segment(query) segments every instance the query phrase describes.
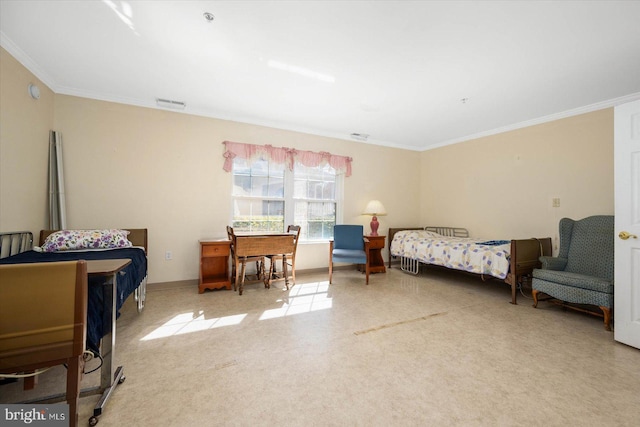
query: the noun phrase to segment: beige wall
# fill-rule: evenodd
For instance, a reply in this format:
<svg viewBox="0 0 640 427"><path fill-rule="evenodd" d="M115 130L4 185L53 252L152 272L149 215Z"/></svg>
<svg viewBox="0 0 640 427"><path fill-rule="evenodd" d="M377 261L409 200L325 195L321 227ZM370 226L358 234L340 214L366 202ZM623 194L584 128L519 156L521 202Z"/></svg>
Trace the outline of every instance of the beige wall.
<svg viewBox="0 0 640 427"><path fill-rule="evenodd" d="M345 223L368 224L370 218L359 214L369 199L381 199L389 214L379 218L382 230L397 226L444 225L468 227L473 235L494 238L523 238L556 234L559 218L613 213L613 112L612 108L420 153L178 113L54 94L6 52L0 48L0 125L0 231L27 229L36 233L47 224L47 153L49 128L63 133L68 223L69 228L142 227L149 228L150 258L150 283L195 279L198 273L198 238L222 236L231 216L231 176L222 170L222 140L331 152L354 157L353 176L345 180ZM325 268L328 261L328 244L300 245L297 262L298 269ZM28 82L38 82L42 95L39 101L32 100L27 93ZM551 208L552 197L561 198L561 208ZM173 251L173 261L164 261L164 252Z"/></svg>
<svg viewBox="0 0 640 427"><path fill-rule="evenodd" d="M48 131L54 129L62 133L67 205L68 228L145 227L149 229L150 261L149 283L194 279L198 276L198 239L224 235L231 218L231 176L222 170L224 140L330 152L353 157L353 175L345 180L344 222L367 225L371 218L359 214L370 199L379 199L387 206L388 216L380 217L381 230L419 221L419 207L414 194L395 191L398 182L418 182L420 161L415 152L371 145L215 119L54 94L38 81L43 96L36 102L27 93L28 82L38 80L2 48L0 77L2 93L0 156L1 185L0 190L0 231L30 230L36 233L47 226L47 175ZM299 245L297 267L301 269L326 268L328 260L328 243ZM172 251L174 260L166 261L163 254L168 250Z"/></svg>
<svg viewBox="0 0 640 427"><path fill-rule="evenodd" d="M421 224L468 227L472 236L497 239L523 238L547 236L557 237L558 222L563 217L578 219L589 215L614 213L613 108L602 110L478 139L421 153ZM552 207L552 198L560 198L560 207Z"/></svg>
<svg viewBox="0 0 640 427"><path fill-rule="evenodd" d="M412 196L394 191L395 183L388 176L398 176L402 181L419 181L419 158L412 152L203 117L73 97L57 95L55 105L55 128L63 133L68 222L69 228L123 227L149 228L150 252L150 283L198 278L198 239L225 236L225 227L231 220L231 175L222 170L223 140L330 152L353 157L353 175L345 180L344 222L366 224L371 219L360 214L369 199L380 198L387 207L390 215L380 218L384 229L391 225L415 222L419 217L418 204ZM303 269L327 267L328 243L301 245L298 250L297 267ZM173 261L164 260L165 251L173 252Z"/></svg>
<svg viewBox="0 0 640 427"><path fill-rule="evenodd" d="M47 227L48 187L47 183L48 165L48 147L49 131L52 127L54 116L54 93L3 49L0 48L0 231L37 230ZM31 82L39 87L41 95L39 100L35 100L28 95L28 86Z"/></svg>

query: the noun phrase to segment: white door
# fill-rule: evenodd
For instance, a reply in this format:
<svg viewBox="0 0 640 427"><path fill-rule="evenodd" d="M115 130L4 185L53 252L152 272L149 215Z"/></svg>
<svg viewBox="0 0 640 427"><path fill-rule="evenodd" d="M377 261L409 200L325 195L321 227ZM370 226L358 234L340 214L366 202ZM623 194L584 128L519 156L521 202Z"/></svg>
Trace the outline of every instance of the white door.
<svg viewBox="0 0 640 427"><path fill-rule="evenodd" d="M615 327L614 338L618 341L640 349L640 100L617 106L614 114L615 166L615 270L614 315Z"/></svg>

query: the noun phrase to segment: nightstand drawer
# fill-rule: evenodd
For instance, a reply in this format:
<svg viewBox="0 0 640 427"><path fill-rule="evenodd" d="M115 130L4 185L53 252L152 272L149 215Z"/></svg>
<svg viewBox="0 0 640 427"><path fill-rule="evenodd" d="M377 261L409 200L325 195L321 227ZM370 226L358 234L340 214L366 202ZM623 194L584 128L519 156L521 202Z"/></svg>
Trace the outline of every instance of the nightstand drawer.
<svg viewBox="0 0 640 427"><path fill-rule="evenodd" d="M383 249L385 245L385 240L384 236L377 236L375 237L367 236L368 240L369 239L370 243L369 247L372 249Z"/></svg>
<svg viewBox="0 0 640 427"><path fill-rule="evenodd" d="M202 257L212 257L225 256L229 255L230 251L228 244L202 244Z"/></svg>

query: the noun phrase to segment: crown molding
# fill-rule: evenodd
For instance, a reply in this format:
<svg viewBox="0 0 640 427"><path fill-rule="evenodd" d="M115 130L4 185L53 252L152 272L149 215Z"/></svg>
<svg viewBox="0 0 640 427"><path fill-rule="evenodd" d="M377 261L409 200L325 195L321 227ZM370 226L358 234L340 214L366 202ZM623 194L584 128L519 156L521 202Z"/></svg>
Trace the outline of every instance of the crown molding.
<svg viewBox="0 0 640 427"><path fill-rule="evenodd" d="M548 122L554 121L591 112L613 107L640 99L640 92L580 107L562 112L541 117L478 133L437 143L424 148L422 151L427 151L433 149L468 141L484 137L503 133Z"/></svg>
<svg viewBox="0 0 640 427"><path fill-rule="evenodd" d="M44 84L55 93L57 93L57 85L54 79L47 73L28 55L21 49L8 37L0 30L0 46L8 52L29 71L33 74Z"/></svg>
<svg viewBox="0 0 640 427"><path fill-rule="evenodd" d="M338 139L356 143L376 145L421 152L523 128L612 107L640 99L640 92L620 97L533 119L469 135L432 144L427 147L419 147L372 139L365 141L354 141L350 135L337 132L330 132L308 128L289 123L284 123L239 116L222 112L215 112L187 107L184 111L170 110L177 113L187 114L273 128ZM72 88L59 86L51 76L47 73L28 55L0 30L0 46L6 50L17 60L55 93L129 105L168 111L157 106L154 99L147 101L127 97L107 96L102 93L97 93L82 91Z"/></svg>

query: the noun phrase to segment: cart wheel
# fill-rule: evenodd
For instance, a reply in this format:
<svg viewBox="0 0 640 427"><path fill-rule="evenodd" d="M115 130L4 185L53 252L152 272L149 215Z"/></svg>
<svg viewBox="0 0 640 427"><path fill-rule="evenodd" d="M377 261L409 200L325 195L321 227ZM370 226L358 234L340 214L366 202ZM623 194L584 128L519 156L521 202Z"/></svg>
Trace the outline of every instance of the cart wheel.
<svg viewBox="0 0 640 427"><path fill-rule="evenodd" d="M99 420L97 417L93 416L89 419L89 425L93 427L93 426L97 425L97 424Z"/></svg>
<svg viewBox="0 0 640 427"><path fill-rule="evenodd" d="M123 382L127 379L126 378L123 374L123 377L122 375L118 381L118 385L119 384L125 383Z"/></svg>

